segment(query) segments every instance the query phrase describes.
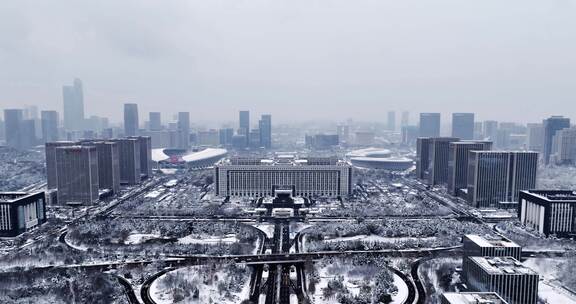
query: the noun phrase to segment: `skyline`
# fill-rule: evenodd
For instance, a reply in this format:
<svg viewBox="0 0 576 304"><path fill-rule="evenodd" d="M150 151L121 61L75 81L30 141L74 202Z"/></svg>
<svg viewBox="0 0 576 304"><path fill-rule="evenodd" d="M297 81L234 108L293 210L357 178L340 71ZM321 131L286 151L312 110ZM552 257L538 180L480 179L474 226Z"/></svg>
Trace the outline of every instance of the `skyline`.
<svg viewBox="0 0 576 304"><path fill-rule="evenodd" d="M560 114L576 119L576 93L572 88L575 79L576 55L576 14L575 1L514 1L503 3L494 0L466 4L453 0L440 0L433 3L362 1L353 5L341 0L332 0L328 6L317 3L260 1L241 3L189 1L171 2L136 1L119 4L109 1L79 5L67 0L48 5L38 1L4 1L0 6L1 28L0 61L9 73L0 73L0 108L12 108L27 104L42 105L43 109L62 111L61 88L75 77L83 80L87 115L106 116L119 123L123 103L138 103L142 113L161 111L165 113L191 112L191 121L212 120L221 112L232 113L242 109L256 109L274 115L277 122L321 120L383 120L388 110L419 112L443 112L443 117L452 112L475 112L479 120L538 122L545 117ZM323 108L334 107L330 118L325 118ZM522 108L522 116L507 120ZM232 120L234 114L228 114L225 120Z"/></svg>

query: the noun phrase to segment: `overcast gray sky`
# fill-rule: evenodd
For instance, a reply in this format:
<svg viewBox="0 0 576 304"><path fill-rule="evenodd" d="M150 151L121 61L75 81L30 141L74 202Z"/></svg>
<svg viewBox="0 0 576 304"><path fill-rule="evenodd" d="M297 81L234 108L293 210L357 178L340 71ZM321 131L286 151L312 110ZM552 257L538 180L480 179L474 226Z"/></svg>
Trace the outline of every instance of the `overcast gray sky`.
<svg viewBox="0 0 576 304"><path fill-rule="evenodd" d="M142 116L149 111L175 112L191 111L193 120L233 120L238 109L245 108L257 113L270 112L276 121L323 119L343 120L349 118L370 120L383 119L387 110L410 110L414 119L417 111L473 111L482 119L535 121L552 114L563 114L576 119L576 0L235 0L50 0L1 0L0 5L0 104L2 108L36 104L42 108L62 111L61 86L77 76L84 81L86 113L107 116L116 121L120 120L123 102L138 102Z"/></svg>

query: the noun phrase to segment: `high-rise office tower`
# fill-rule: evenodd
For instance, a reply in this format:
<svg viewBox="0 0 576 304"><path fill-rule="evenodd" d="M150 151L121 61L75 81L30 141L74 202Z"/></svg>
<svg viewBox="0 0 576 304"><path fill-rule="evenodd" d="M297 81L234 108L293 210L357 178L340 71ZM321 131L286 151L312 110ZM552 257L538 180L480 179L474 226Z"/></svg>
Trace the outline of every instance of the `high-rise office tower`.
<svg viewBox="0 0 576 304"><path fill-rule="evenodd" d="M89 204L98 200L99 196L98 154L95 146L68 146L66 147L60 147L56 148L56 169L58 174L57 181L57 192L58 204L62 205L66 204L75 203Z"/></svg>
<svg viewBox="0 0 576 304"><path fill-rule="evenodd" d="M458 138L446 137L441 137L437 138L432 138L429 151L430 155L429 159L428 182L430 185L445 184L448 182L448 164L450 148L450 143L455 142L459 140Z"/></svg>
<svg viewBox="0 0 576 304"><path fill-rule="evenodd" d="M527 146L528 150L532 151L543 152L544 134L544 129L542 123L528 123L527 126Z"/></svg>
<svg viewBox="0 0 576 304"><path fill-rule="evenodd" d="M72 86L63 86L63 102L64 126L66 130L73 131L80 131L84 129L84 120L85 116L84 111L83 88L82 83L80 79L76 78Z"/></svg>
<svg viewBox="0 0 576 304"><path fill-rule="evenodd" d="M23 111L20 109L5 109L4 114L5 132L6 144L10 147L19 149L22 148L22 133Z"/></svg>
<svg viewBox="0 0 576 304"><path fill-rule="evenodd" d="M95 142L94 145L97 149L98 155L98 159L99 185L100 189L109 189L115 193L118 193L120 189L120 162L118 144L115 142Z"/></svg>
<svg viewBox="0 0 576 304"><path fill-rule="evenodd" d="M21 139L21 147L24 148L29 148L35 146L37 143L35 124L35 120L29 119L27 119L22 121L20 129Z"/></svg>
<svg viewBox="0 0 576 304"><path fill-rule="evenodd" d="M560 165L572 165L576 164L576 126L571 128L567 128L557 131L553 139L553 145L551 153L551 162Z"/></svg>
<svg viewBox="0 0 576 304"><path fill-rule="evenodd" d="M178 129L180 136L179 144L179 148L186 149L190 148L190 113L188 112L179 112L178 115Z"/></svg>
<svg viewBox="0 0 576 304"><path fill-rule="evenodd" d="M56 149L60 147L73 146L76 144L70 141L61 141L59 142L49 142L45 143L45 156L46 162L47 184L47 189L56 189L58 184L57 172L56 161Z"/></svg>
<svg viewBox="0 0 576 304"><path fill-rule="evenodd" d="M453 142L449 144L448 177L448 192L452 195L457 195L459 190L462 189L467 188L468 170L469 153L476 150L481 151L491 150L492 146L492 142L487 141L483 142L479 141L463 141L459 142Z"/></svg>
<svg viewBox="0 0 576 304"><path fill-rule="evenodd" d="M140 153L140 147L138 139L134 138L126 138L122 139L118 139L114 140L118 145L120 164L120 183L132 185L139 184L141 180L141 170L140 166L141 162Z"/></svg>
<svg viewBox="0 0 576 304"><path fill-rule="evenodd" d="M138 141L140 169L140 173L142 176L151 177L152 175L152 163L151 152L152 150L151 137L147 136L140 136L136 137L132 137Z"/></svg>
<svg viewBox="0 0 576 304"><path fill-rule="evenodd" d="M476 122L475 120L474 125L474 140L481 140L483 137L483 132L482 127L483 129L483 123L481 122Z"/></svg>
<svg viewBox="0 0 576 304"><path fill-rule="evenodd" d="M417 178L422 179L427 179L428 175L428 171L430 160L430 156L431 138L419 137L416 142L417 149L416 164L416 174Z"/></svg>
<svg viewBox="0 0 576 304"><path fill-rule="evenodd" d="M387 114L387 129L390 131L395 131L396 129L396 112L394 111L389 111Z"/></svg>
<svg viewBox="0 0 576 304"><path fill-rule="evenodd" d="M239 111L239 125L238 134L240 135L244 135L246 136L246 140L247 146L249 142L250 124L250 115L249 111Z"/></svg>
<svg viewBox="0 0 576 304"><path fill-rule="evenodd" d="M402 144L407 145L413 145L418 137L419 130L418 127L414 126L410 126L406 125L408 126L402 126L401 128L401 132Z"/></svg>
<svg viewBox="0 0 576 304"><path fill-rule="evenodd" d="M348 125L338 125L337 128L337 133L339 140L339 142L340 144L345 143L349 143L350 141L350 129Z"/></svg>
<svg viewBox="0 0 576 304"><path fill-rule="evenodd" d="M409 121L410 113L408 111L404 111L402 112L401 121L401 126L407 126L411 123Z"/></svg>
<svg viewBox="0 0 576 304"><path fill-rule="evenodd" d="M272 128L271 115L267 114L261 116L261 118L259 122L260 144L263 148L270 149L272 146Z"/></svg>
<svg viewBox="0 0 576 304"><path fill-rule="evenodd" d="M125 136L137 136L138 134L139 128L138 105L133 103L125 103L124 106L124 128Z"/></svg>
<svg viewBox="0 0 576 304"><path fill-rule="evenodd" d="M468 182L468 200L470 204L478 208L490 208L497 207L500 202L517 202L519 191L524 190L534 189L536 185L536 176L538 160L538 152L514 152L492 151L471 151L469 155Z"/></svg>
<svg viewBox="0 0 576 304"><path fill-rule="evenodd" d="M472 140L474 137L474 113L452 113L452 137L460 138L462 140Z"/></svg>
<svg viewBox="0 0 576 304"><path fill-rule="evenodd" d="M491 120L487 120L489 121L484 121L483 132L484 138L482 139L486 140L489 140L495 142L497 138L498 123L499 122Z"/></svg>
<svg viewBox="0 0 576 304"><path fill-rule="evenodd" d="M152 131L160 131L162 128L161 117L161 113L159 112L150 112L149 115L149 130Z"/></svg>
<svg viewBox="0 0 576 304"><path fill-rule="evenodd" d="M422 137L440 137L440 113L420 113L419 136Z"/></svg>
<svg viewBox="0 0 576 304"><path fill-rule="evenodd" d="M57 141L59 137L58 132L58 120L59 122L58 112L54 111L41 111L41 116L42 136L42 140L44 143L49 142Z"/></svg>
<svg viewBox="0 0 576 304"><path fill-rule="evenodd" d="M570 127L570 119L562 116L553 116L548 118L543 121L544 134L543 157L545 164L549 164L550 160L550 156L552 149L553 139L557 132L562 129Z"/></svg>
<svg viewBox="0 0 576 304"><path fill-rule="evenodd" d="M233 128L221 128L223 129L219 129L219 136L220 142L219 140L220 145L225 146L231 146L232 144L232 139L234 135L234 131Z"/></svg>

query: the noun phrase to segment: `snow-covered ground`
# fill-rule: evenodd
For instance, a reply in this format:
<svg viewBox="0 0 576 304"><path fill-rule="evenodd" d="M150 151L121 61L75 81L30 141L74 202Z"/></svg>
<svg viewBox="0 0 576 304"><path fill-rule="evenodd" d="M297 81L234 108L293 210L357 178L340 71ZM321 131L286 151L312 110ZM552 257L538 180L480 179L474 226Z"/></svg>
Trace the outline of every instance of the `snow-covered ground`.
<svg viewBox="0 0 576 304"><path fill-rule="evenodd" d="M273 238L274 230L274 226L273 224L269 224L264 223L260 224L257 224L253 226L264 232L268 238Z"/></svg>
<svg viewBox="0 0 576 304"><path fill-rule="evenodd" d="M528 258L523 264L528 267L539 273L541 279L539 285L539 291L538 293L539 297L551 303L576 304L576 296L562 287L562 283L557 279L559 269L565 260L561 258Z"/></svg>
<svg viewBox="0 0 576 304"><path fill-rule="evenodd" d="M347 237L343 237L328 239L323 240L329 242L341 242L361 240L361 241L370 243L374 243L378 242L383 243L390 243L410 241L430 241L435 240L435 237L427 237L423 238L411 237L385 237L374 235L356 235L358 236Z"/></svg>
<svg viewBox="0 0 576 304"><path fill-rule="evenodd" d="M225 243L230 244L235 243L240 241L235 234L230 234L219 237L217 236L206 236L204 237L196 235L189 235L178 239L178 244L212 244ZM163 238L158 234L140 234L132 234L127 237L124 242L126 245L140 244L148 240L154 239L158 239Z"/></svg>
<svg viewBox="0 0 576 304"><path fill-rule="evenodd" d="M164 304L175 303L174 294L174 287L183 285L184 289L194 287L198 288L198 298L194 299L191 295L178 302L184 304L208 303L231 304L237 304L249 298L250 285L249 272L247 268L245 270L245 280L241 281L240 290L236 292L226 287L230 279L230 274L226 268L219 265L215 271L209 269L210 266L196 266L179 269L168 273L162 276L153 282L150 287L150 295L157 304ZM246 267L242 265L239 267Z"/></svg>
<svg viewBox="0 0 576 304"><path fill-rule="evenodd" d="M137 234L132 234L127 237L124 241L124 244L129 245L140 244L148 240L161 238L162 237L158 234L143 234L135 233Z"/></svg>

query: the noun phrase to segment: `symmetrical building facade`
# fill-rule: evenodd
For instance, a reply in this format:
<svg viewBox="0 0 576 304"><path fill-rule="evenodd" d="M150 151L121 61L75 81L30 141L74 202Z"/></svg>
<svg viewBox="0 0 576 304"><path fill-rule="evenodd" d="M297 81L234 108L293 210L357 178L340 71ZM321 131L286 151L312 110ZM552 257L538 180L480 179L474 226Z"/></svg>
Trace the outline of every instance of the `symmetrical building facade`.
<svg viewBox="0 0 576 304"><path fill-rule="evenodd" d="M95 146L66 146L56 148L57 194L58 204L90 204L96 202L99 198L98 158L98 153Z"/></svg>
<svg viewBox="0 0 576 304"><path fill-rule="evenodd" d="M345 197L351 194L352 189L352 167L346 163L331 159L303 159L283 156L275 159L234 159L216 166L215 173L216 194L220 196L239 196L252 197L273 196L275 187L286 186L294 187L296 196L304 196L313 197L317 196L338 197Z"/></svg>
<svg viewBox="0 0 576 304"><path fill-rule="evenodd" d="M468 182L467 193L470 204L478 208L488 208L497 207L500 202L517 202L519 191L524 190L534 189L536 185L536 179L538 160L538 152L511 152L489 151L471 151L469 155Z"/></svg>
<svg viewBox="0 0 576 304"><path fill-rule="evenodd" d="M476 150L480 151L491 150L492 146L492 142L488 141L463 141L459 142L450 142L449 147L448 170L448 192L452 195L457 195L457 192L461 189L467 188L468 170L469 153Z"/></svg>
<svg viewBox="0 0 576 304"><path fill-rule="evenodd" d="M576 232L576 191L568 190L529 190L529 191L520 191L519 200L518 217L523 224L547 236L553 234L562 237L573 237Z"/></svg>
<svg viewBox="0 0 576 304"><path fill-rule="evenodd" d="M46 222L46 215L45 196L44 192L29 193L19 192L4 192L0 194L0 236L5 237L11 237L16 236L41 224Z"/></svg>

